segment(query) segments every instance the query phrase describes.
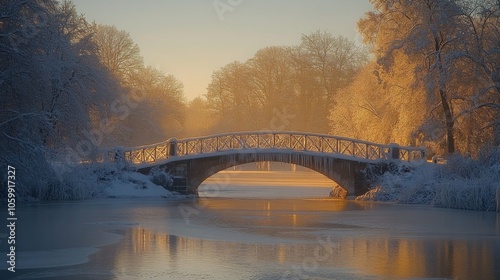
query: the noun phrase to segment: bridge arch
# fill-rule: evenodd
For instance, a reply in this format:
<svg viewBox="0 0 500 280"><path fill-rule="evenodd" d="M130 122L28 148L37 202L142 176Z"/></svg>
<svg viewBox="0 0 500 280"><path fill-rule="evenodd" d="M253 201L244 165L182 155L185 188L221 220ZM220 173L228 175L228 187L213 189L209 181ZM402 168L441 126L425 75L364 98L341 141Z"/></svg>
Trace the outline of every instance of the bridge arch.
<svg viewBox="0 0 500 280"><path fill-rule="evenodd" d="M164 167L174 173L185 176L187 180L187 193L197 194L197 189L206 179L219 172L228 168L239 165L249 163L267 161L279 162L299 165L308 168L325 176L346 190L348 195L360 195L366 192L367 188L364 180L363 171L366 167L366 163L352 161L334 158L324 155L319 154L303 153L295 151L283 152L285 151L240 151L233 153L215 154L189 159L166 163Z"/></svg>

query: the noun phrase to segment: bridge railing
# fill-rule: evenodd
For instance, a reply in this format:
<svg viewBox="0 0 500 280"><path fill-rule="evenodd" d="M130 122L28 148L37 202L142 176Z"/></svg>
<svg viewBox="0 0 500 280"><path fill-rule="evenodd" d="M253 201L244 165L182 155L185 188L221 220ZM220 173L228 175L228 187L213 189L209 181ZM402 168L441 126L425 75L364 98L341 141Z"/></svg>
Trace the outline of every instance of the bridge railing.
<svg viewBox="0 0 500 280"><path fill-rule="evenodd" d="M167 159L172 156L184 156L206 154L228 151L259 149L288 150L314 152L342 155L368 160L397 159L404 161L411 161L425 158L425 152L424 148L402 147L395 144L385 145L347 138L327 135L292 132L282 132L262 131L260 132L245 132L225 134L196 138L190 138L178 140L174 139L153 145L127 149L123 149L123 159L127 162L136 164L141 163L152 163ZM113 158L114 151L110 151L107 158Z"/></svg>
<svg viewBox="0 0 500 280"><path fill-rule="evenodd" d="M118 149L110 150L106 151L104 157L104 161L115 161L119 158L123 158L124 161L136 164L143 163L153 163L159 161L168 159L169 157L170 146L168 141L157 144L117 150Z"/></svg>
<svg viewBox="0 0 500 280"><path fill-rule="evenodd" d="M425 158L425 152L422 148L404 147L378 144L354 139L318 134L309 134L293 132L243 132L239 133L224 134L198 138L190 138L177 141L175 155L182 156L220 152L231 150L262 149L275 149L294 150L338 154L371 160L388 159L393 158L408 161Z"/></svg>

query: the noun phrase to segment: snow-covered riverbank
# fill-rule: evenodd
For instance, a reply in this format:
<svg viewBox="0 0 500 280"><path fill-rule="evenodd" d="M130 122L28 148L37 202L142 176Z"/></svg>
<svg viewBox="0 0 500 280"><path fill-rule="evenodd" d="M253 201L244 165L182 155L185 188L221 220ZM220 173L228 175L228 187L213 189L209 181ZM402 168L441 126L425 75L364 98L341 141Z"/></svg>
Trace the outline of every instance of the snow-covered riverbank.
<svg viewBox="0 0 500 280"><path fill-rule="evenodd" d="M446 164L438 164L423 162L394 165L374 182L374 189L364 195L357 198L357 200L380 201L389 201L410 204L425 204L439 207L486 211L496 211L496 193L500 185L500 153L496 152L478 159L473 159L456 156L448 159Z"/></svg>
<svg viewBox="0 0 500 280"><path fill-rule="evenodd" d="M119 168L116 164L110 163L96 163L94 164L85 164L69 167L65 165L51 164L59 180L57 183L52 183L53 187L48 190L49 193L40 196L49 198L46 200L75 200L88 199L111 198L144 197L169 197L176 196L161 186L172 177L164 172L158 172L148 175L142 174L133 169ZM29 196L24 196L22 200L31 201L40 200Z"/></svg>

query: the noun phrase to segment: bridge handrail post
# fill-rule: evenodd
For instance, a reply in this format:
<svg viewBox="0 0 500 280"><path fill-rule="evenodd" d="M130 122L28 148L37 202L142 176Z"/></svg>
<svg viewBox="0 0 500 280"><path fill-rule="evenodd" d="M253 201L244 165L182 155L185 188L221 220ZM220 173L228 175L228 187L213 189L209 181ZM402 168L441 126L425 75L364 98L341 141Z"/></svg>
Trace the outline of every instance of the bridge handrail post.
<svg viewBox="0 0 500 280"><path fill-rule="evenodd" d="M394 143L390 143L389 146L389 148L390 158L394 160L399 160L400 158L400 148L398 144Z"/></svg>
<svg viewBox="0 0 500 280"><path fill-rule="evenodd" d="M172 138L168 140L169 146L169 157L173 156L177 156L177 142L178 142L176 138Z"/></svg>
<svg viewBox="0 0 500 280"><path fill-rule="evenodd" d="M123 148L124 147L119 146L115 148L113 152L114 155L113 160L116 164L119 170L120 169L124 169L126 165L125 158L125 152Z"/></svg>
<svg viewBox="0 0 500 280"><path fill-rule="evenodd" d="M426 158L426 148L422 146L420 148L420 154L421 158L419 159L425 160Z"/></svg>

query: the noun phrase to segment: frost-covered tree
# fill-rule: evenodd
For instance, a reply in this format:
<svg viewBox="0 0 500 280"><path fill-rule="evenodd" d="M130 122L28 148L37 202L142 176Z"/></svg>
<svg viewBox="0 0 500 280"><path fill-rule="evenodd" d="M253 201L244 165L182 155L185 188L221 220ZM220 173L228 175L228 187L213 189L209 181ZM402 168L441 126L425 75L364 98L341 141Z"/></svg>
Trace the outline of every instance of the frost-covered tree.
<svg viewBox="0 0 500 280"><path fill-rule="evenodd" d="M5 0L0 7L0 84L1 100L0 104L1 150L0 155L3 163L11 164L17 168L23 180L19 182L17 191L22 195L43 198L53 198L58 182L49 161L66 159L66 151L73 150L72 160L90 156L94 147L87 145L80 145L86 131L91 130L96 121L108 114L107 106L116 96L119 87L94 55L95 47L91 42L89 29L84 17L78 16L72 3L46 0L21 1L17 0Z"/></svg>
<svg viewBox="0 0 500 280"><path fill-rule="evenodd" d="M336 100L338 104L331 111L330 120L332 128L331 134L357 138L387 144L393 142L405 145L422 145L421 140L414 135L414 131L419 127L424 117L421 112L425 112L425 103L421 102L424 97L422 91L414 91L413 69L410 64L401 63L390 72L384 72L376 62L371 62L360 71L355 77L353 83L349 86L340 90ZM398 57L399 61L405 57Z"/></svg>
<svg viewBox="0 0 500 280"><path fill-rule="evenodd" d="M407 75L412 75L415 82L405 96L415 95L419 96L422 89L426 92L425 98L416 102L425 102L427 110L421 112L425 117L419 128L413 132L417 139L424 140L438 152L452 153L456 151L476 154L481 146L491 143L498 145L500 128L499 122L498 73L499 58L498 54L499 38L499 7L497 1L424 0L410 2L401 0L381 1L372 0L375 10L359 21L359 27L367 44L369 44L381 69L378 74L382 82L386 83L395 69L404 65L414 70Z"/></svg>
<svg viewBox="0 0 500 280"><path fill-rule="evenodd" d="M430 109L428 123L433 123L433 119L441 122L444 128L448 153L454 153L456 148L454 131L455 125L455 113L453 109L452 100L461 97L454 86L457 76L455 72L456 61L453 56L465 38L461 18L462 8L453 0L434 0L410 1L394 0L384 1L372 0L375 10L359 21L359 27L367 42L373 46L379 63L387 71L400 61L395 60L396 53L402 53L418 62L415 68L416 82L423 84L427 93L426 100ZM428 134L435 134L435 130L423 131ZM434 125L427 125L426 128L434 128Z"/></svg>
<svg viewBox="0 0 500 280"><path fill-rule="evenodd" d="M481 114L486 123L482 124L480 128L489 130L493 136L493 145L497 146L500 145L500 5L498 1L492 0L484 0L480 1L463 1L463 25L468 38L463 42L464 46L455 56L462 61L464 71L469 71L469 76L474 78L467 81L474 86L463 89L468 91L469 95L462 100L466 103L466 108L461 112L459 117L462 115Z"/></svg>

